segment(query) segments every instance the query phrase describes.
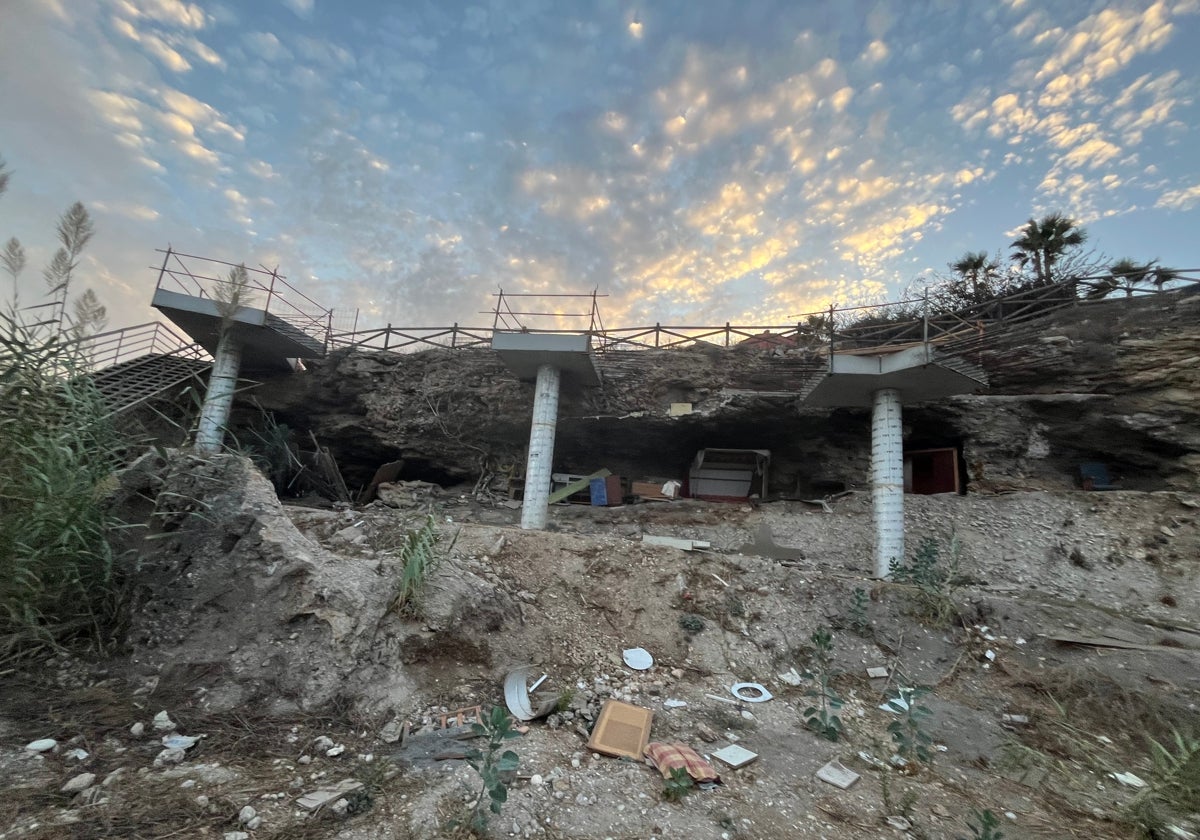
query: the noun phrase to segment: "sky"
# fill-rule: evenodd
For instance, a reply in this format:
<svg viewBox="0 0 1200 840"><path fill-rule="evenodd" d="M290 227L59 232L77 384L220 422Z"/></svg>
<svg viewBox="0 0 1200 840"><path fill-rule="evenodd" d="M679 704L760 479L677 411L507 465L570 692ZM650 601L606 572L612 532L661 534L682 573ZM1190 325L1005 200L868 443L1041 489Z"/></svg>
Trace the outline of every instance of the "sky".
<svg viewBox="0 0 1200 840"><path fill-rule="evenodd" d="M1200 266L1195 234L1200 221L1200 0L978 0L738 0L732 2L585 0L0 0L0 152L14 176L0 203L0 242L17 235L31 256L20 286L26 303L40 292L58 217L76 199L85 203L97 226L74 282L96 289L115 327L150 321L159 247L271 268L343 318L358 308L360 326L490 325L495 293L600 293L604 324L785 324L826 307L889 300L968 251L1007 252L1016 228L1032 216L1061 211L1085 224L1098 257L1152 259L1180 269Z"/></svg>

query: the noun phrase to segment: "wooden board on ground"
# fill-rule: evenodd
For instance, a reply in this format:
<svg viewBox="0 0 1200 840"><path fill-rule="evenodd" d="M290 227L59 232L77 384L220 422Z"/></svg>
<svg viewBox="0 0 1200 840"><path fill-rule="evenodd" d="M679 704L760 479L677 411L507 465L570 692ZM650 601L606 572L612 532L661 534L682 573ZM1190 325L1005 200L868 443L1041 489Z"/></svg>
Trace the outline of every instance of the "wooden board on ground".
<svg viewBox="0 0 1200 840"><path fill-rule="evenodd" d="M1047 636L1049 640L1063 644L1120 649L1146 651L1184 651L1195 652L1196 648L1168 645L1157 645L1136 643L1105 636L1077 636L1062 634Z"/></svg>
<svg viewBox="0 0 1200 840"><path fill-rule="evenodd" d="M648 741L653 717L653 711L615 700L606 700L588 742L589 750L616 757L626 757L640 761Z"/></svg>

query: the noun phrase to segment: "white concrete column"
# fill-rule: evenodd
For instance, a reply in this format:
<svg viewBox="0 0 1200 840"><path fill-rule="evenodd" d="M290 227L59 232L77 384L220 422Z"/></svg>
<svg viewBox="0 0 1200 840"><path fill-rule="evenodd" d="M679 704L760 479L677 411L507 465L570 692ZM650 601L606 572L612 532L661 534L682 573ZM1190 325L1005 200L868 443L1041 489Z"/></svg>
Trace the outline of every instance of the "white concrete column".
<svg viewBox="0 0 1200 840"><path fill-rule="evenodd" d="M531 530L543 530L547 523L548 509L560 387L560 370L551 364L544 364L538 367L526 470L521 520L521 528Z"/></svg>
<svg viewBox="0 0 1200 840"><path fill-rule="evenodd" d="M235 337L231 329L226 329L222 334L218 344L197 430L195 448L197 452L208 455L215 454L221 450L240 371L242 348L240 340Z"/></svg>
<svg viewBox="0 0 1200 840"><path fill-rule="evenodd" d="M881 389L873 393L872 438L872 500L875 531L875 574L877 578L887 578L892 561L902 563L904 559L903 464L902 409L899 390L894 389Z"/></svg>

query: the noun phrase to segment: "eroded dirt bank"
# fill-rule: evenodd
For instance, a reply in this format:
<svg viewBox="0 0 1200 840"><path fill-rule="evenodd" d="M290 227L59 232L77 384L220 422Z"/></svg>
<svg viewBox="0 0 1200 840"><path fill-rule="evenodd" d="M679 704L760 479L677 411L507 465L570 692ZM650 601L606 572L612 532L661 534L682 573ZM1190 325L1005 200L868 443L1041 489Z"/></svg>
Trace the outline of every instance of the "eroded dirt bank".
<svg viewBox="0 0 1200 840"><path fill-rule="evenodd" d="M869 580L869 500L855 493L832 503L830 512L795 501L744 507L686 501L612 508L554 507L549 533L521 532L511 508L478 504L463 489L414 494L411 507L332 510L280 506L266 480L239 458L148 460L122 484L131 507L140 496L158 499L143 553L145 591L131 630L131 656L93 667L65 659L5 686L0 738L6 802L2 836L46 838L208 836L359 838L449 836L478 788L465 764L414 750L441 712L501 702L500 682L509 667L533 662L564 709L512 743L522 761L491 837L749 838L903 836L883 819L905 815L913 837L969 837L965 820L973 808L994 811L1007 838L1129 837L1130 804L1140 792L1108 774L1128 772L1153 781L1147 735L1164 741L1192 724L1200 697L1196 498L1186 493L1041 492L909 499L909 546L933 537L955 577L927 591ZM663 803L661 777L645 766L594 755L586 749L586 731L608 697L654 709L653 739L684 743L707 753L734 740L760 757L743 770L722 769L724 787ZM858 754L886 758L893 750L883 700L908 685L928 686L933 762L910 774L875 767ZM814 667L812 633L820 628L833 633L832 687L843 701L844 738L835 743L818 737L803 724L813 682L779 677ZM402 536L432 515L445 553L412 611L395 609ZM365 784L341 809L305 810L300 797L348 777ZM168 758L152 718L163 710L183 734L207 737ZM816 780L814 772L835 758L863 777L846 792ZM775 696L769 703L730 705L728 686L742 680L762 682ZM688 552L644 544L644 533L709 541L710 551ZM655 668L635 673L622 663L621 650L635 645L653 652ZM1159 826L1196 832L1186 815L1163 811ZM49 736L61 744L40 757L24 753L25 743ZM63 784L85 772L95 776L81 793L59 793ZM1061 643L1053 637L1105 642L1103 646ZM414 734L403 745L395 738L406 721ZM871 680L866 667L885 667L889 676Z"/></svg>

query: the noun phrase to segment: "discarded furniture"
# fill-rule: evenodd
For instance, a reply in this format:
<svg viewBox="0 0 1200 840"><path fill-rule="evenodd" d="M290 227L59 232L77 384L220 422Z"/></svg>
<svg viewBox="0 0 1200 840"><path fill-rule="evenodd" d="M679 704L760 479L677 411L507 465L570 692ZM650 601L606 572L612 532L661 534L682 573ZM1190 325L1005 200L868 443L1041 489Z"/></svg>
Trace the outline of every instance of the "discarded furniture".
<svg viewBox="0 0 1200 840"><path fill-rule="evenodd" d="M610 699L605 701L588 743L588 748L592 751L616 757L626 757L640 761L648 743L653 716L652 710Z"/></svg>
<svg viewBox="0 0 1200 840"><path fill-rule="evenodd" d="M622 481L620 476L611 476L597 477L589 480L590 502L592 506L617 506L622 504L623 498Z"/></svg>
<svg viewBox="0 0 1200 840"><path fill-rule="evenodd" d="M743 501L754 495L764 499L767 489L770 454L769 450L745 449L723 449L707 448L699 451L693 460L689 473L689 495L694 498L718 501Z"/></svg>

